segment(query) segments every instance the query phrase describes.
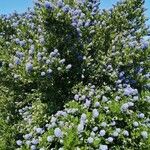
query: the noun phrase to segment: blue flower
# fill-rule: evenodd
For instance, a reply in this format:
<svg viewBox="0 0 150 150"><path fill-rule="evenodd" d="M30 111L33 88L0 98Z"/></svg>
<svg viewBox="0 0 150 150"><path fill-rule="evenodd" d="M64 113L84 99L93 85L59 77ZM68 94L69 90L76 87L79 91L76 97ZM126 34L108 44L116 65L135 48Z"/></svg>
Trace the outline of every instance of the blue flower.
<svg viewBox="0 0 150 150"><path fill-rule="evenodd" d="M41 76L45 76L47 74L45 72L41 72Z"/></svg>
<svg viewBox="0 0 150 150"><path fill-rule="evenodd" d="M55 7L54 6L51 2L47 1L45 1L45 4L44 4L46 8L51 10Z"/></svg>
<svg viewBox="0 0 150 150"><path fill-rule="evenodd" d="M30 133L25 135L24 134L24 139L26 139L26 140L31 138L32 136L32 134Z"/></svg>
<svg viewBox="0 0 150 150"><path fill-rule="evenodd" d="M17 27L18 25L17 21L16 23L15 21L12 25L13 27Z"/></svg>
<svg viewBox="0 0 150 150"><path fill-rule="evenodd" d="M38 62L39 61L42 60L42 57L37 57Z"/></svg>
<svg viewBox="0 0 150 150"><path fill-rule="evenodd" d="M100 145L99 150L108 150L108 146L106 145Z"/></svg>
<svg viewBox="0 0 150 150"><path fill-rule="evenodd" d="M124 136L129 136L129 132L126 130L124 130L123 133Z"/></svg>
<svg viewBox="0 0 150 150"><path fill-rule="evenodd" d="M21 60L17 57L14 57L14 63L17 65L21 64Z"/></svg>
<svg viewBox="0 0 150 150"><path fill-rule="evenodd" d="M83 25L83 21L82 20L78 20L78 25L77 23L78 27L79 27Z"/></svg>
<svg viewBox="0 0 150 150"><path fill-rule="evenodd" d="M98 130L98 129L97 125L96 127L95 127L91 130L96 131Z"/></svg>
<svg viewBox="0 0 150 150"><path fill-rule="evenodd" d="M94 118L97 118L99 115L99 113L97 109L93 109L93 112L92 113Z"/></svg>
<svg viewBox="0 0 150 150"><path fill-rule="evenodd" d="M65 5L64 4L62 0L58 0L57 5L60 9L61 8Z"/></svg>
<svg viewBox="0 0 150 150"><path fill-rule="evenodd" d="M37 6L41 6L41 2L40 4L39 0L34 0L34 2Z"/></svg>
<svg viewBox="0 0 150 150"><path fill-rule="evenodd" d="M84 105L87 107L90 107L91 103L91 101L87 99L86 100L86 101Z"/></svg>
<svg viewBox="0 0 150 150"><path fill-rule="evenodd" d="M39 134L41 134L45 131L41 128L36 128L36 132Z"/></svg>
<svg viewBox="0 0 150 150"><path fill-rule="evenodd" d="M134 96L133 99L133 101L136 101L140 98L138 96Z"/></svg>
<svg viewBox="0 0 150 150"><path fill-rule="evenodd" d="M121 131L121 129L120 128L116 128L116 130L119 134Z"/></svg>
<svg viewBox="0 0 150 150"><path fill-rule="evenodd" d="M106 122L102 122L101 125L102 127L106 127L107 125L107 123Z"/></svg>
<svg viewBox="0 0 150 150"><path fill-rule="evenodd" d="M62 132L60 128L56 128L54 131L54 135L58 138L59 138L63 136Z"/></svg>
<svg viewBox="0 0 150 150"><path fill-rule="evenodd" d="M141 47L143 50L147 49L149 45L148 41L144 41L141 46Z"/></svg>
<svg viewBox="0 0 150 150"><path fill-rule="evenodd" d="M108 142L112 143L113 142L113 138L112 137L108 137L107 140Z"/></svg>
<svg viewBox="0 0 150 150"><path fill-rule="evenodd" d="M99 102L95 102L94 107L99 107L100 105L100 103Z"/></svg>
<svg viewBox="0 0 150 150"><path fill-rule="evenodd" d="M134 123L133 121L133 126L136 127L140 126L139 125L139 123L135 121Z"/></svg>
<svg viewBox="0 0 150 150"><path fill-rule="evenodd" d="M75 100L79 100L79 95L77 93L74 97Z"/></svg>
<svg viewBox="0 0 150 150"><path fill-rule="evenodd" d="M29 61L26 65L26 68L25 68L27 72L31 72L33 70L33 66Z"/></svg>
<svg viewBox="0 0 150 150"><path fill-rule="evenodd" d="M106 133L106 131L104 130L100 130L99 134L100 136L104 136Z"/></svg>
<svg viewBox="0 0 150 150"><path fill-rule="evenodd" d="M107 102L108 100L108 98L104 96L102 98L102 102Z"/></svg>
<svg viewBox="0 0 150 150"><path fill-rule="evenodd" d="M39 142L39 140L34 138L32 140L32 144L37 145Z"/></svg>
<svg viewBox="0 0 150 150"><path fill-rule="evenodd" d="M142 118L140 119L144 118L145 115L143 113L139 113L141 114L138 114L138 118Z"/></svg>
<svg viewBox="0 0 150 150"><path fill-rule="evenodd" d="M57 70L59 71L63 68L60 67L58 67Z"/></svg>
<svg viewBox="0 0 150 150"><path fill-rule="evenodd" d="M84 128L84 124L82 123L80 123L77 128L78 132L79 133L83 132Z"/></svg>
<svg viewBox="0 0 150 150"><path fill-rule="evenodd" d="M22 58L24 55L24 53L22 52L16 51L16 55L18 58Z"/></svg>
<svg viewBox="0 0 150 150"><path fill-rule="evenodd" d="M125 75L125 71L124 73L123 71L119 73L119 78L121 78Z"/></svg>
<svg viewBox="0 0 150 150"><path fill-rule="evenodd" d="M17 37L15 40L16 44L19 44L20 41Z"/></svg>
<svg viewBox="0 0 150 150"><path fill-rule="evenodd" d="M41 45L42 44L45 42L44 37L40 37L39 42L40 40Z"/></svg>
<svg viewBox="0 0 150 150"><path fill-rule="evenodd" d="M124 103L121 107L121 111L124 112L126 112L127 111L129 107L128 103Z"/></svg>
<svg viewBox="0 0 150 150"><path fill-rule="evenodd" d="M40 148L39 150L46 150L44 148Z"/></svg>
<svg viewBox="0 0 150 150"><path fill-rule="evenodd" d="M117 131L114 131L112 135L115 137L117 137L119 135Z"/></svg>
<svg viewBox="0 0 150 150"><path fill-rule="evenodd" d="M11 63L10 62L9 66L11 69L15 66Z"/></svg>
<svg viewBox="0 0 150 150"><path fill-rule="evenodd" d="M91 137L90 136L87 140L87 141L89 144L93 143L94 139Z"/></svg>
<svg viewBox="0 0 150 150"><path fill-rule="evenodd" d="M87 27L91 26L90 25L90 21L86 21L88 22L85 22L84 26Z"/></svg>
<svg viewBox="0 0 150 150"><path fill-rule="evenodd" d="M47 71L49 74L52 73L52 69L48 69Z"/></svg>
<svg viewBox="0 0 150 150"><path fill-rule="evenodd" d="M59 62L63 64L65 61L65 59L61 59Z"/></svg>
<svg viewBox="0 0 150 150"><path fill-rule="evenodd" d="M28 140L24 143L27 143L25 144L29 146L31 143L31 142L32 141Z"/></svg>
<svg viewBox="0 0 150 150"><path fill-rule="evenodd" d="M144 139L148 138L148 133L146 131L142 131L141 134Z"/></svg>
<svg viewBox="0 0 150 150"><path fill-rule="evenodd" d="M21 140L17 140L16 143L19 147L20 146L22 145L22 141Z"/></svg>
<svg viewBox="0 0 150 150"><path fill-rule="evenodd" d="M81 5L85 4L86 0L77 0L78 5L79 4L83 4Z"/></svg>
<svg viewBox="0 0 150 150"><path fill-rule="evenodd" d="M66 66L67 71L68 70L73 66L70 64Z"/></svg>
<svg viewBox="0 0 150 150"><path fill-rule="evenodd" d="M29 51L29 55L33 55L34 53L34 51L30 49Z"/></svg>
<svg viewBox="0 0 150 150"><path fill-rule="evenodd" d="M47 139L48 142L52 142L53 141L53 137L52 136L48 136Z"/></svg>
<svg viewBox="0 0 150 150"><path fill-rule="evenodd" d="M25 41L21 41L19 42L20 46L25 46Z"/></svg>
<svg viewBox="0 0 150 150"><path fill-rule="evenodd" d="M31 145L30 149L31 147L31 150L36 150L36 146L35 145Z"/></svg>
<svg viewBox="0 0 150 150"><path fill-rule="evenodd" d="M38 52L37 57L42 57L42 53L40 52Z"/></svg>
<svg viewBox="0 0 150 150"><path fill-rule="evenodd" d="M129 96L129 95L133 95L135 93L134 89L130 87L126 87L124 90L124 95Z"/></svg>
<svg viewBox="0 0 150 150"><path fill-rule="evenodd" d="M69 8L70 9L69 5L65 5L62 9L65 13L69 12Z"/></svg>

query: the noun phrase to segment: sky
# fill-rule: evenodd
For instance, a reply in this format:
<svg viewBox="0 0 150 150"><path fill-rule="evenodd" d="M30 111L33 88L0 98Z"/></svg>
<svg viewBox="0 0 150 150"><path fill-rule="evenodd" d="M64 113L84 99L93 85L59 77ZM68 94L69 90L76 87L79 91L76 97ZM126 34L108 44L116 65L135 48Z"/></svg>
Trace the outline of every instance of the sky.
<svg viewBox="0 0 150 150"><path fill-rule="evenodd" d="M33 0L0 0L0 14L8 14L14 12L15 10L20 13L25 12L29 6L30 7L32 8L33 6ZM104 8L108 9L112 7L112 4L114 4L119 0L101 0L101 4L100 8ZM144 0L146 1L145 6L145 8L149 9L148 10L147 9L146 14L150 19L150 0ZM146 23L150 25L150 20Z"/></svg>

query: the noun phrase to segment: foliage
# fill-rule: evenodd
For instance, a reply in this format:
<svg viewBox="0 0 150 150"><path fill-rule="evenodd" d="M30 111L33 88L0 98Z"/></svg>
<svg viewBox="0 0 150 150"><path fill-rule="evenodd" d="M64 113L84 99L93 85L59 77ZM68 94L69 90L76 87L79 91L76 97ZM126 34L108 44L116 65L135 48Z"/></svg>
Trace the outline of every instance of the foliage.
<svg viewBox="0 0 150 150"><path fill-rule="evenodd" d="M99 0L77 0L73 1L63 0L55 0L51 1L39 0L35 1L34 11L30 10L22 14L13 13L9 16L2 15L0 18L0 116L0 149L5 150L12 150L16 149L21 150L47 150L51 149L60 150L105 150L109 149L114 150L122 150L126 149L131 150L149 150L150 140L150 110L150 54L149 41L145 41L144 37L148 32L148 28L145 24L147 19L144 15L145 10L144 6L144 0L125 0L114 5L112 9L108 10L101 10Z"/></svg>

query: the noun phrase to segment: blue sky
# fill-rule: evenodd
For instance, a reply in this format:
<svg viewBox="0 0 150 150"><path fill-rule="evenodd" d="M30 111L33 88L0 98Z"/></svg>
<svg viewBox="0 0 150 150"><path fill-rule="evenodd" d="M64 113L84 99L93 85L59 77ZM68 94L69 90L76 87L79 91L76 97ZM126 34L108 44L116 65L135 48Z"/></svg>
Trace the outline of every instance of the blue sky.
<svg viewBox="0 0 150 150"><path fill-rule="evenodd" d="M28 7L32 7L33 5L33 1L31 0L0 0L0 14L8 14L14 12L16 10L18 12L22 12L26 11Z"/></svg>
<svg viewBox="0 0 150 150"><path fill-rule="evenodd" d="M7 14L11 13L16 10L18 12L22 12L26 11L28 7L32 7L33 5L33 0L0 0L0 14ZM101 0L101 8L111 8L112 4L114 4L119 0ZM150 19L150 0L144 0L146 1L145 6L148 10L147 9L146 14ZM150 25L150 21L148 21L149 26Z"/></svg>

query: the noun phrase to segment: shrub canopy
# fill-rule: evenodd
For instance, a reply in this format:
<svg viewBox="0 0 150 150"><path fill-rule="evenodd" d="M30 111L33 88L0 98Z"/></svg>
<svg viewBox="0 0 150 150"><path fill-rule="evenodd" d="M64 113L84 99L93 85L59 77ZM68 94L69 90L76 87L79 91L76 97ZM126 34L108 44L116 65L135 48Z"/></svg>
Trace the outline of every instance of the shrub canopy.
<svg viewBox="0 0 150 150"><path fill-rule="evenodd" d="M126 0L118 2L112 9L106 10L101 9L99 0L74 0L76 1L60 0L47 1L41 0L36 0L34 10L29 10L22 14L13 13L9 16L1 15L0 20L0 150L12 150L16 149L21 150L106 150L122 150L126 149L131 150L135 149L148 150L150 143L150 91L150 54L149 41L145 41L144 38L148 33L148 28L145 23L147 19L144 14L145 10L144 6L144 0Z"/></svg>

